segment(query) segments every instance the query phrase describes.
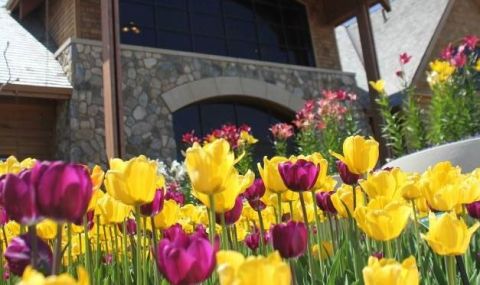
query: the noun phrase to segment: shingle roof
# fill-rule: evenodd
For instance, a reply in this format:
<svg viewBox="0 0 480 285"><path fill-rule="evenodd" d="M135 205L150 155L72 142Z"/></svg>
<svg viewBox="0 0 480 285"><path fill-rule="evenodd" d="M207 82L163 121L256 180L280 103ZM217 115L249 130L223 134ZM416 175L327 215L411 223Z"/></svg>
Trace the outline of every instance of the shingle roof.
<svg viewBox="0 0 480 285"><path fill-rule="evenodd" d="M9 74L6 62L4 56L4 51L6 50L6 56L11 75L11 84L35 86L47 87L70 88L72 87L58 61L56 61L52 53L11 16L4 7L6 0L0 0L0 84L6 82L9 78ZM6 48L8 43L8 50Z"/></svg>
<svg viewBox="0 0 480 285"><path fill-rule="evenodd" d="M371 13L371 18L381 76L386 82L386 90L388 94L394 94L403 89L395 73L399 68L399 53L406 52L413 56L411 62L405 66L408 79L412 77L416 71L440 21L447 6L449 0L391 0L392 10L388 14L379 9ZM340 26L335 29L342 68L345 71L356 73L356 79L358 86L365 90L369 89L364 68L357 22L347 26Z"/></svg>

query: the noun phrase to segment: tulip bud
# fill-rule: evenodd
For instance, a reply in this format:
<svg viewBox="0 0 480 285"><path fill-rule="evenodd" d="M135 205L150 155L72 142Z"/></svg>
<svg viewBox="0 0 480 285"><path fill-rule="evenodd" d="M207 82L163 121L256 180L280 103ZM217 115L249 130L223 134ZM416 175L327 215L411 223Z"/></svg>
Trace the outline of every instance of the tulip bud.
<svg viewBox="0 0 480 285"><path fill-rule="evenodd" d="M384 256L383 252L374 252L376 253L372 253L371 256L377 258L379 260L383 259L384 257Z"/></svg>
<svg viewBox="0 0 480 285"><path fill-rule="evenodd" d="M246 246L255 252L256 250L259 246L260 239L260 235L258 231L254 231L256 232L251 233L246 236L244 241Z"/></svg>
<svg viewBox="0 0 480 285"><path fill-rule="evenodd" d="M31 174L32 183L36 192L35 195L38 210L43 216L54 219L58 221L69 221L74 222L80 220L86 212L89 203L92 196L92 184L90 176L87 169L81 165L62 162L45 162L37 163L33 168Z"/></svg>
<svg viewBox="0 0 480 285"><path fill-rule="evenodd" d="M185 284L198 284L209 278L215 268L216 262L216 248L212 246L208 240L202 237L196 235L188 236L181 232L180 229L177 228L171 231L176 234L167 236L159 242L155 250L155 256L158 270L172 285Z"/></svg>
<svg viewBox="0 0 480 285"><path fill-rule="evenodd" d="M185 197L183 193L177 190L167 189L166 194L165 192L164 200L171 200L175 201L178 205L183 206L185 203Z"/></svg>
<svg viewBox="0 0 480 285"><path fill-rule="evenodd" d="M467 205L466 206L468 214L473 218L478 219L480 219L480 201L478 201Z"/></svg>
<svg viewBox="0 0 480 285"><path fill-rule="evenodd" d="M338 159L336 163L337 169L337 170L344 184L353 185L357 183L360 177L360 175L359 174L355 174L349 171L347 164L346 164Z"/></svg>
<svg viewBox="0 0 480 285"><path fill-rule="evenodd" d="M9 174L5 177L3 184L4 190L3 194L4 196L5 208L8 216L13 220L19 223L31 225L39 219L39 212L37 208L35 193L32 187L31 180L31 171L27 170L22 172L17 175ZM23 201L20 204L19 201Z"/></svg>
<svg viewBox="0 0 480 285"><path fill-rule="evenodd" d="M25 269L30 263L32 252L32 247L33 241L28 234L26 234L13 238L6 249L4 256L7 261L10 271L17 276L22 276ZM49 274L51 270L53 255L49 245L35 235L35 240L37 247L37 252L35 268L45 274Z"/></svg>
<svg viewBox="0 0 480 285"><path fill-rule="evenodd" d="M125 223L126 229L126 234L127 234L132 236L136 234L137 228L136 222L135 219L128 218ZM123 234L123 224L118 224L119 231L120 230Z"/></svg>
<svg viewBox="0 0 480 285"><path fill-rule="evenodd" d="M278 170L284 183L286 187L293 191L297 192L301 192L309 190L314 186L319 174L319 167L313 163L302 159L300 159L293 163L289 161L278 164Z"/></svg>
<svg viewBox="0 0 480 285"><path fill-rule="evenodd" d="M106 254L102 256L102 263L106 265L108 265L112 264L113 260L113 255L111 254Z"/></svg>
<svg viewBox="0 0 480 285"><path fill-rule="evenodd" d="M281 256L284 258L292 258L300 256L305 252L307 244L308 234L307 229L304 223L291 221L285 224L278 224L273 227L271 232L273 241L273 248L279 251Z"/></svg>
<svg viewBox="0 0 480 285"><path fill-rule="evenodd" d="M244 194L245 197L248 201L251 207L257 211L261 211L261 210L265 209L266 206L264 202L260 200L264 195L265 193L265 186L262 179L257 178L251 186L247 188Z"/></svg>
<svg viewBox="0 0 480 285"><path fill-rule="evenodd" d="M332 203L331 196L335 193L332 191L328 192L317 192L316 195L316 203L319 208L326 213L335 214L337 213L337 211Z"/></svg>
<svg viewBox="0 0 480 285"><path fill-rule="evenodd" d="M224 215L225 223L227 225L231 225L235 223L240 218L243 208L243 201L242 197L239 196L235 201L235 203L234 207L230 210L222 214L223 213L217 213L216 216L216 222L221 225L221 215Z"/></svg>
<svg viewBox="0 0 480 285"><path fill-rule="evenodd" d="M157 189L153 201L149 203L145 204L140 207L140 211L142 215L147 216L154 216L160 212L163 208L164 200L164 192L162 187L161 189Z"/></svg>

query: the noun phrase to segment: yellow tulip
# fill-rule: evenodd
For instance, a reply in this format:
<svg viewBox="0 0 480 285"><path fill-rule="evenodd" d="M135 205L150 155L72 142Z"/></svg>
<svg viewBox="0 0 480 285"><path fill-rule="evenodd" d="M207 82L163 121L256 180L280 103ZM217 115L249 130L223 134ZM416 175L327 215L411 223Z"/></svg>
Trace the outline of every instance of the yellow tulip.
<svg viewBox="0 0 480 285"><path fill-rule="evenodd" d="M219 251L217 254L217 269L221 285L262 285L267 284L286 285L290 285L292 280L290 268L288 264L283 262L279 254L275 251L266 257L260 256L248 256L246 259L241 253L233 251Z"/></svg>
<svg viewBox="0 0 480 285"><path fill-rule="evenodd" d="M144 156L139 156L128 161L124 161L120 159L114 159L110 160L110 170L108 170L105 176L105 185L108 193L114 198L125 204L133 206L137 206L151 202L153 199L156 191L157 173L157 165L155 161L149 160Z"/></svg>
<svg viewBox="0 0 480 285"><path fill-rule="evenodd" d="M54 220L46 219L36 225L36 227L37 235L41 238L45 240L52 240L56 237L57 233L57 224Z"/></svg>
<svg viewBox="0 0 480 285"><path fill-rule="evenodd" d="M331 197L332 203L337 211L339 216L346 218L354 214L353 195L353 187L349 185L343 184ZM356 208L364 204L364 197L362 192L358 186L355 190L356 192Z"/></svg>
<svg viewBox="0 0 480 285"><path fill-rule="evenodd" d="M242 193L250 186L251 186L255 178L254 172L248 170L245 175L241 175L235 170L228 178L225 182L222 188L224 188L220 193L214 194L215 210L216 213L224 213L230 210L234 207L237 197ZM210 208L209 196L201 193L194 190L191 194L198 199L206 206Z"/></svg>
<svg viewBox="0 0 480 285"><path fill-rule="evenodd" d="M87 210L87 212L91 211L96 209L98 202L104 195L106 195L102 190L98 189L94 190L93 190L91 199L90 200Z"/></svg>
<svg viewBox="0 0 480 285"><path fill-rule="evenodd" d="M97 165L95 165L91 172L90 176L91 178L93 189L94 190L100 189L103 183L103 181L105 174L101 167Z"/></svg>
<svg viewBox="0 0 480 285"><path fill-rule="evenodd" d="M180 208L178 204L174 201L172 200L165 200L163 210L154 217L154 224L156 228L161 229L166 229L170 227L176 223L179 215L180 213Z"/></svg>
<svg viewBox="0 0 480 285"><path fill-rule="evenodd" d="M357 174L364 174L374 169L377 163L379 155L379 146L378 142L373 139L366 139L361 136L350 136L344 141L343 146L343 156L337 153L331 152L332 155L346 164L350 172Z"/></svg>
<svg viewBox="0 0 480 285"><path fill-rule="evenodd" d="M331 187L332 180L328 179L332 177L327 176L328 168L328 162L320 153L316 152L314 153L306 156L302 155L300 155L295 159L303 159L311 162L318 166L319 166L319 172L315 185L312 189L317 190L323 189Z"/></svg>
<svg viewBox="0 0 480 285"><path fill-rule="evenodd" d="M470 242L470 240L473 234L478 228L480 225L477 221L472 227L468 228L463 219L458 219L454 212L452 212L443 214L439 219L435 214L430 213L429 218L429 232L425 235L421 234L422 238L426 240L428 244L435 253L439 255L463 255L466 251Z"/></svg>
<svg viewBox="0 0 480 285"><path fill-rule="evenodd" d="M363 277L365 285L414 285L419 284L419 274L415 259L412 255L410 257L404 260L401 264L393 259L388 259L384 258L379 260L375 257L369 257L368 264L363 270Z"/></svg>
<svg viewBox="0 0 480 285"><path fill-rule="evenodd" d="M11 173L12 174L17 174L24 169L29 169L33 167L36 162L36 160L31 158L27 158L20 162L19 162L15 156L9 156L6 160L2 161L0 161L0 176L2 175Z"/></svg>
<svg viewBox="0 0 480 285"><path fill-rule="evenodd" d="M469 204L480 200L480 175L479 177L476 173L472 173L466 177L463 181L461 185L462 191L462 204Z"/></svg>
<svg viewBox="0 0 480 285"><path fill-rule="evenodd" d="M235 159L234 153L231 151L229 143L223 139L218 139L210 143L205 144L203 147L196 143L191 147L187 149L185 163L186 167L193 189L197 192L207 195L219 193L225 190L224 186L230 176L234 171Z"/></svg>
<svg viewBox="0 0 480 285"><path fill-rule="evenodd" d="M257 139L252 135L248 132L246 131L241 131L240 136L240 140L241 144L244 143L248 144L249 145L254 144L258 142L258 139Z"/></svg>
<svg viewBox="0 0 480 285"><path fill-rule="evenodd" d="M430 168L421 176L419 183L423 195L426 199L429 206L436 210L443 211L449 211L462 204L463 196L461 183L462 185L464 178L459 167L455 167L449 162L441 162Z"/></svg>
<svg viewBox="0 0 480 285"><path fill-rule="evenodd" d="M264 183L267 190L274 193L282 193L289 190L285 185L278 170L278 165L289 160L285 157L275 156L269 160L267 157L264 157L263 162L263 168L259 163L257 164L260 175Z"/></svg>
<svg viewBox="0 0 480 285"><path fill-rule="evenodd" d="M390 200L387 198L381 196L371 200L367 206L360 206L355 210L354 217L358 225L369 237L378 241L386 241L394 239L398 237L406 226L408 222L411 212L411 210L406 202L398 200Z"/></svg>
<svg viewBox="0 0 480 285"><path fill-rule="evenodd" d="M52 276L44 277L41 273L36 271L29 265L25 270L23 274L22 279L17 285L89 285L89 279L87 271L84 268L80 267L77 270L78 278L78 282L72 276L67 273L62 274L57 276Z"/></svg>
<svg viewBox="0 0 480 285"><path fill-rule="evenodd" d="M359 182L362 188L367 194L371 198L375 198L381 196L386 197L390 199L396 199L401 197L401 188L406 182L407 177L405 173L400 170L399 168L395 168L390 171L384 170L378 171L368 176L368 178Z"/></svg>
<svg viewBox="0 0 480 285"><path fill-rule="evenodd" d="M421 197L422 197L422 195L421 190L419 184L420 176L417 172L412 174L408 175L407 179L405 182L401 187L400 191L403 198L409 201L417 199Z"/></svg>
<svg viewBox="0 0 480 285"><path fill-rule="evenodd" d="M94 213L101 215L101 218L105 224L111 224L122 223L130 214L133 209L132 207L121 202L115 199L106 193L105 195L98 200L98 205L99 213Z"/></svg>
<svg viewBox="0 0 480 285"><path fill-rule="evenodd" d="M314 245L312 249L312 253L315 258L317 259L324 260L333 256L333 245L331 241L324 241L321 243L321 247L317 244Z"/></svg>
<svg viewBox="0 0 480 285"><path fill-rule="evenodd" d="M379 79L381 80L375 81L370 81L369 83L371 87L379 93L382 94L385 92L385 80Z"/></svg>

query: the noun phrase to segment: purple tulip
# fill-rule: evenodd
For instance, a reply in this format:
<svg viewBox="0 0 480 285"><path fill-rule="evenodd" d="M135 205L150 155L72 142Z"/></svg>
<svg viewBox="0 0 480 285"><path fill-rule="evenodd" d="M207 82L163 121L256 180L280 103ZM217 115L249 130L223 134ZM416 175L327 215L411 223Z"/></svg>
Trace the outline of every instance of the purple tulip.
<svg viewBox="0 0 480 285"><path fill-rule="evenodd" d="M468 214L473 218L478 219L480 219L480 201L476 201L476 202L471 203L467 205L466 206Z"/></svg>
<svg viewBox="0 0 480 285"><path fill-rule="evenodd" d="M230 210L224 213L216 213L216 222L221 225L221 215L224 215L225 219L225 224L227 225L231 225L238 221L241 215L243 208L243 200L241 196L239 196L235 201L234 207Z"/></svg>
<svg viewBox="0 0 480 285"><path fill-rule="evenodd" d="M351 172L350 171L345 163L339 160L336 162L337 170L344 184L353 185L357 183L360 177L360 175L359 174L355 174Z"/></svg>
<svg viewBox="0 0 480 285"><path fill-rule="evenodd" d="M259 247L260 239L260 234L258 230L254 231L254 232L247 235L244 240L245 245L253 251L255 252L258 247Z"/></svg>
<svg viewBox="0 0 480 285"><path fill-rule="evenodd" d="M110 253L103 255L102 258L102 263L106 265L109 265L113 263L113 255Z"/></svg>
<svg viewBox="0 0 480 285"><path fill-rule="evenodd" d="M372 253L371 256L374 257L375 257L379 260L384 258L384 254L381 252L374 252L376 253Z"/></svg>
<svg viewBox="0 0 480 285"><path fill-rule="evenodd" d="M164 201L164 191L162 187L161 189L157 189L153 201L147 204L145 204L140 207L140 211L142 215L147 216L154 216L159 213L163 209Z"/></svg>
<svg viewBox="0 0 480 285"><path fill-rule="evenodd" d="M280 255L284 258L292 258L300 256L305 252L307 246L308 232L306 227L304 223L291 221L287 223L278 224L272 227L271 235L272 233L273 247L274 249L279 251Z"/></svg>
<svg viewBox="0 0 480 285"><path fill-rule="evenodd" d="M265 203L260 199L264 196L265 192L265 187L264 183L262 179L257 178L251 186L244 192L244 196L247 200L251 207L257 211L261 211L262 210L266 207Z"/></svg>
<svg viewBox="0 0 480 285"><path fill-rule="evenodd" d="M37 207L35 193L31 183L32 177L32 172L28 170L21 172L19 175L9 174L4 178L3 193L7 215L13 220L19 223L30 225L35 223L40 217L39 211Z"/></svg>
<svg viewBox="0 0 480 285"><path fill-rule="evenodd" d="M69 221L74 222L80 220L86 212L89 203L92 196L92 184L90 176L86 168L82 165L60 162L45 162L38 163L33 167L31 177L36 194L37 207L42 216L54 219L58 221Z"/></svg>
<svg viewBox="0 0 480 285"><path fill-rule="evenodd" d="M173 285L182 284L198 284L209 278L215 268L216 262L216 246L212 246L208 240L197 235L187 236L180 227L174 227L170 228L168 233L158 244L156 248L155 255L158 269L167 280Z"/></svg>
<svg viewBox="0 0 480 285"><path fill-rule="evenodd" d="M5 208L0 206L0 226L4 226L7 222L8 224L9 219Z"/></svg>
<svg viewBox="0 0 480 285"><path fill-rule="evenodd" d="M6 175L1 175L0 178L0 204L2 207L5 203L4 198L4 187Z"/></svg>
<svg viewBox="0 0 480 285"><path fill-rule="evenodd" d="M316 195L316 203L317 205L322 211L333 214L336 214L337 212L331 200L331 196L335 193L332 191L328 191L330 192L317 192Z"/></svg>
<svg viewBox="0 0 480 285"><path fill-rule="evenodd" d="M301 192L309 190L314 186L319 174L320 167L311 162L307 161L303 159L300 159L293 163L289 161L282 163L278 164L278 169L284 183L291 191Z"/></svg>
<svg viewBox="0 0 480 285"><path fill-rule="evenodd" d="M20 236L13 238L6 249L4 255L9 267L10 271L11 272L18 276L22 276L25 269L30 263L32 252L32 241L28 233ZM45 274L50 274L53 256L52 252L48 244L41 239L35 236L37 247L36 265L34 265L35 269Z"/></svg>

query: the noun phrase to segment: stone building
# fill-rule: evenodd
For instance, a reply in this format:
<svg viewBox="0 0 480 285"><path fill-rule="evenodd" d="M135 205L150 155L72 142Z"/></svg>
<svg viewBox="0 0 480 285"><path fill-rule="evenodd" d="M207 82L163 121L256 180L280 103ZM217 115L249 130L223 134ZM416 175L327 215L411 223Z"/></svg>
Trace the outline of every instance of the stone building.
<svg viewBox="0 0 480 285"><path fill-rule="evenodd" d="M325 1L326 6L312 0L120 0L122 88L127 156L145 154L151 157L171 160L177 157L180 136L187 130L195 129L200 136L225 122L252 124L254 134L263 141L259 148L268 149L268 127L275 122L292 119L293 114L309 99L318 97L323 89L341 88L356 91L355 74L342 71L334 31L335 26L353 16L353 11L348 8L347 1ZM32 134L28 138L12 135L12 141L2 140L2 126L0 125L0 157L12 153L21 156L29 155L83 162L105 162L104 123L102 87L102 63L100 0L0 0L6 2L6 7L0 10L0 30L7 21L12 27L9 34L12 38L20 36L28 41L12 41L8 50L26 53L40 48L39 56L27 55L30 65L40 68L29 77L49 75L62 80L56 85L44 80L30 82L25 76L30 68L13 70L19 80L14 81L0 70L0 82L6 82L0 101L0 108L13 100L18 110L26 110L24 106L32 102L45 105L37 117L22 111L15 114L17 122L29 116L49 129L37 137L26 124L20 132ZM19 151L19 145L27 141L41 141L42 154L35 148ZM5 61L13 65L23 56L6 51ZM4 50L7 41L1 29L0 49ZM21 86L27 86L39 92L24 92ZM7 126L10 130L22 127L15 122ZM372 5L384 1L370 1ZM7 70L7 65L3 62L2 69ZM360 116L365 111L359 106Z"/></svg>

